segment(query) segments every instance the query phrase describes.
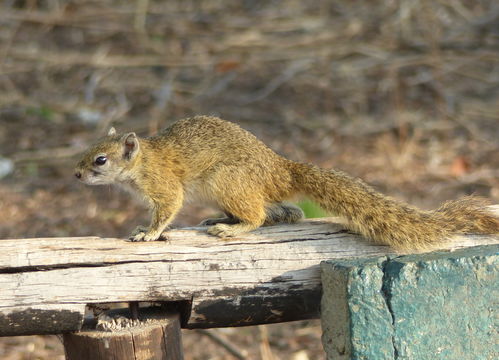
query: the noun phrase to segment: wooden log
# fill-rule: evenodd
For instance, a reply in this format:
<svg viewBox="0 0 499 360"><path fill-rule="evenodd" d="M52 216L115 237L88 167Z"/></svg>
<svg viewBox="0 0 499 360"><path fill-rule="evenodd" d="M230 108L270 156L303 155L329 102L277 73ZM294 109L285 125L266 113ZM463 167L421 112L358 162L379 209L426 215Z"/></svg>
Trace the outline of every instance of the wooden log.
<svg viewBox="0 0 499 360"><path fill-rule="evenodd" d="M110 360L114 359L127 360L183 360L179 313L159 317L157 316L142 318L141 324L112 332L87 329L79 332L64 334L63 339L66 357L67 360Z"/></svg>
<svg viewBox="0 0 499 360"><path fill-rule="evenodd" d="M13 326L5 316L5 311L16 314L16 309L36 309L46 306L56 307L60 304L84 305L88 304L139 301L178 301L191 306L183 321L186 328L201 328L250 325L314 318L318 318L321 289L319 263L324 260L377 256L397 256L389 247L370 244L359 236L348 232L330 219L304 221L297 224L265 227L227 241L208 235L203 227L173 230L169 234L169 241L132 243L117 239L103 239L95 237L0 240L0 335L10 335ZM499 238L492 236L464 236L453 239L449 249L499 243ZM38 333L33 327L24 334ZM40 324L39 331L51 332L45 328ZM17 327L23 329L25 322Z"/></svg>

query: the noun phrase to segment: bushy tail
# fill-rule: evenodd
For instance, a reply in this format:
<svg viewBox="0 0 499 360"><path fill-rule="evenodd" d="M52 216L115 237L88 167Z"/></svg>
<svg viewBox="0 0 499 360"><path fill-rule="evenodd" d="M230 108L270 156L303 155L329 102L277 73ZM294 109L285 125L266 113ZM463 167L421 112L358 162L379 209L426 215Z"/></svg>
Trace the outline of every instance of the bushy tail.
<svg viewBox="0 0 499 360"><path fill-rule="evenodd" d="M358 232L377 243L389 245L401 250L429 249L440 246L453 235L461 233L492 234L499 234L499 219L487 207L487 202L481 198L467 197L457 201L450 201L445 203L438 209L431 211L424 211L379 193L359 179L354 178L340 171L322 169L313 165L291 162L290 166L295 190L309 196L327 211L347 219L351 229Z"/></svg>
<svg viewBox="0 0 499 360"><path fill-rule="evenodd" d="M448 201L443 204L437 209L430 212L433 216L438 217L445 221L449 222L448 226L452 233L487 234L499 234L499 218L492 213L489 207L490 203L485 199L472 196L468 196L458 200Z"/></svg>

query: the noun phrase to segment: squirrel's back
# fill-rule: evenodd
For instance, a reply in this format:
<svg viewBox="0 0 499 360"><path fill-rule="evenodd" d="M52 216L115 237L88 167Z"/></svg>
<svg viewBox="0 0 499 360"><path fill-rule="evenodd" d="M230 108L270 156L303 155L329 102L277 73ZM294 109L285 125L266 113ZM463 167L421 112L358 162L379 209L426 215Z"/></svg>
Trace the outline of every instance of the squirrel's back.
<svg viewBox="0 0 499 360"><path fill-rule="evenodd" d="M201 151L210 152L211 157L216 157L222 159L238 157L242 157L258 159L262 156L273 157L277 155L255 136L234 123L229 122L216 117L206 116L197 116L180 120L174 123L154 137L150 138L153 142L161 142L166 140L171 143L174 144L189 154L195 154Z"/></svg>
<svg viewBox="0 0 499 360"><path fill-rule="evenodd" d="M196 187L188 192L210 192L225 193L221 196L232 196L232 193L253 192L255 197L260 195L265 203L271 203L290 196L292 180L287 167L288 160L277 154L250 132L233 123L212 116L197 116L177 121L157 135L147 139L151 146L161 149L166 148L173 148L181 163L187 164L194 180L190 183ZM205 184L209 184L210 189L206 189Z"/></svg>

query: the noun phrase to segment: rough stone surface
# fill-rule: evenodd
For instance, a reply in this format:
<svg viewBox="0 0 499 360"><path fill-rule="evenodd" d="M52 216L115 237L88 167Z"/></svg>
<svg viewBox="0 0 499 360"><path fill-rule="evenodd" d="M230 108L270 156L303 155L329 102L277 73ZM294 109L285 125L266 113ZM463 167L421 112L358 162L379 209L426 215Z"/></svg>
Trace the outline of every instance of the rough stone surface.
<svg viewBox="0 0 499 360"><path fill-rule="evenodd" d="M363 259L340 262L325 262L321 264L322 271L323 293L321 304L321 314L323 330L323 344L329 359L392 359L394 354L392 339L393 333L391 316L382 292L383 276L382 266L384 258L378 259ZM370 342L364 342L367 337Z"/></svg>
<svg viewBox="0 0 499 360"><path fill-rule="evenodd" d="M499 342L497 313L499 302L499 245L487 245L455 251L387 258L364 259L341 261L329 261L322 263L323 298L321 304L323 331L323 344L329 359L477 359L499 359Z"/></svg>

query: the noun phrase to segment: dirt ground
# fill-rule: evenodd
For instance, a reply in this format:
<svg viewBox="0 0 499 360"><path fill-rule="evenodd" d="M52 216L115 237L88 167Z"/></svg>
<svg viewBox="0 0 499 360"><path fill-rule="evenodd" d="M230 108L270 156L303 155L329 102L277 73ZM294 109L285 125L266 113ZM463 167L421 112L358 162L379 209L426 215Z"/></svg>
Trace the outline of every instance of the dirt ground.
<svg viewBox="0 0 499 360"><path fill-rule="evenodd" d="M97 235L102 236L125 236L138 224L147 224L148 212L126 194L108 187L86 187L74 180L73 168L80 152L113 125L120 131L133 131L146 136L178 119L198 114L216 115L240 124L285 157L340 169L362 178L381 191L424 208L433 208L443 201L474 193L499 204L499 33L497 27L499 8L490 0L476 2L378 1L355 3L348 1L226 1L161 1L9 0L0 3L0 238ZM239 348L248 359L324 359L320 343L320 324L317 320L260 327L212 330ZM0 359L64 359L62 346L56 336L0 338ZM186 359L234 359L225 350L197 331L184 331ZM218 210L192 203L178 216L175 226L193 225Z"/></svg>

